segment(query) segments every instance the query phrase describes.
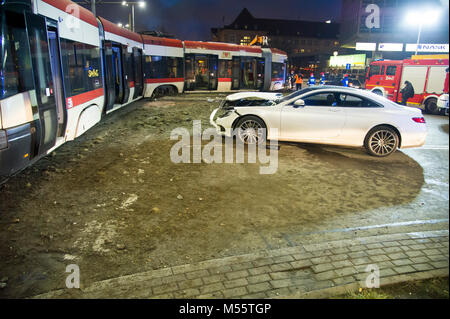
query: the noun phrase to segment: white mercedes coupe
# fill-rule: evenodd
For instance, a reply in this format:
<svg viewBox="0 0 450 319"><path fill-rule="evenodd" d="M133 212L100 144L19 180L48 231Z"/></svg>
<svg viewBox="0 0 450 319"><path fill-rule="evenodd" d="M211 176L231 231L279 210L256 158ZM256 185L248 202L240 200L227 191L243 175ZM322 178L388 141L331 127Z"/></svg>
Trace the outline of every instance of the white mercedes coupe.
<svg viewBox="0 0 450 319"><path fill-rule="evenodd" d="M357 147L365 147L368 153L374 156L384 157L391 154L399 148L420 147L425 143L427 132L426 125L421 110L397 104L383 97L368 91L358 89L332 86L316 86L306 88L285 96L280 93L244 92L229 95L210 116L210 122L216 129L218 133L229 137L236 136L243 142L247 144L261 143L266 140L276 139L282 141L328 144Z"/></svg>

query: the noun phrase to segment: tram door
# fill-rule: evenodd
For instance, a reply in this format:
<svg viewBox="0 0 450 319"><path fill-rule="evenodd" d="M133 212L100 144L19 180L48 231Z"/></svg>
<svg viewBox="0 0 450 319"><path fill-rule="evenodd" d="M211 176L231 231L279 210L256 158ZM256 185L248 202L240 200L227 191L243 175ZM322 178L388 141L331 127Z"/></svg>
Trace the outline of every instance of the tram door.
<svg viewBox="0 0 450 319"><path fill-rule="evenodd" d="M134 79L132 65L130 69L129 60L129 55L130 55L127 51L127 47L122 45L121 48L122 59L122 63L124 71L124 88L123 103L124 103L128 102L130 93L130 89L129 85L130 81L134 82L133 77Z"/></svg>
<svg viewBox="0 0 450 319"><path fill-rule="evenodd" d="M256 61L256 70L257 76L256 89L261 90L265 89L264 88L265 67L265 59L263 58L257 58Z"/></svg>
<svg viewBox="0 0 450 319"><path fill-rule="evenodd" d="M240 88L240 57L233 57L232 60L232 85L231 89L234 90L239 90Z"/></svg>
<svg viewBox="0 0 450 319"><path fill-rule="evenodd" d="M142 96L143 92L143 78L142 57L142 50L137 48L133 48L133 62L135 74L135 89L133 99L138 98L136 97Z"/></svg>
<svg viewBox="0 0 450 319"><path fill-rule="evenodd" d="M103 48L104 59L105 69L105 84L106 88L105 109L107 113L113 109L116 97L115 80L113 69L113 54L112 43L109 41L104 41Z"/></svg>
<svg viewBox="0 0 450 319"><path fill-rule="evenodd" d="M198 90L208 90L209 88L209 77L208 56L204 55L196 55L195 58L195 89Z"/></svg>
<svg viewBox="0 0 450 319"><path fill-rule="evenodd" d="M244 89L252 89L256 88L256 66L255 59L251 58L241 58L241 88Z"/></svg>
<svg viewBox="0 0 450 319"><path fill-rule="evenodd" d="M38 155L44 154L55 145L58 129L58 117L57 104L55 99L52 75L51 60L49 51L46 22L44 18L36 15L26 14L26 22L32 60L31 62L34 70L34 78L36 97L38 108L39 120L37 124L37 137L39 140Z"/></svg>
<svg viewBox="0 0 450 319"><path fill-rule="evenodd" d="M123 78L123 72L122 61L121 46L115 45L113 43L112 48L112 59L113 69L112 69L114 81L115 91L115 103L118 104L122 104L123 100L124 83Z"/></svg>
<svg viewBox="0 0 450 319"><path fill-rule="evenodd" d="M210 55L208 56L209 74L209 82L208 89L211 90L217 90L218 82L218 56L216 55Z"/></svg>
<svg viewBox="0 0 450 319"><path fill-rule="evenodd" d="M59 49L59 42L57 36L56 29L49 29L47 33L48 34L49 46L50 58L52 73L53 85L55 98L56 102L57 110L58 127L57 136L64 136L66 121L66 111L64 99L64 91L62 81L62 77L61 62L58 47Z"/></svg>

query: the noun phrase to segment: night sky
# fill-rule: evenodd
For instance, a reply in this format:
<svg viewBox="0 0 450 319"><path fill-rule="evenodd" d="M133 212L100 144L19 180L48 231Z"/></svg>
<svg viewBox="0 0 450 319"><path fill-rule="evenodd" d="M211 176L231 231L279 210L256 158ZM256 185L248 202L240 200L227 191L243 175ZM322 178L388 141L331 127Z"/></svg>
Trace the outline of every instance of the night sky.
<svg viewBox="0 0 450 319"><path fill-rule="evenodd" d="M145 9L136 7L135 15L136 31L149 30L156 30L168 32L183 40L211 40L210 27L221 27L225 24L230 24L245 6L255 18L273 18L299 20L324 21L329 19L338 22L340 18L341 6L341 0L218 0L145 0L147 4ZM120 22L124 24L128 23L128 14L131 13L131 8L117 4L97 4L97 14L115 23ZM115 1L121 4L121 0L104 0L109 2Z"/></svg>

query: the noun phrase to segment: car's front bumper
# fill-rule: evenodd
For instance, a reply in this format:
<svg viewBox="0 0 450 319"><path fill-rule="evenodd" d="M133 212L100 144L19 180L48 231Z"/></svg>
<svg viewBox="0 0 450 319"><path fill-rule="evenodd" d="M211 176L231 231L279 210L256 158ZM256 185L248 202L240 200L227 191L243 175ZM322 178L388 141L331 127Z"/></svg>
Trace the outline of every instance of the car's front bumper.
<svg viewBox="0 0 450 319"><path fill-rule="evenodd" d="M218 108L214 110L213 111L210 116L210 122L215 128L218 134L229 137L233 136L233 123L239 116L235 111L231 111L228 116L221 117L217 117L216 119L217 112L221 109L219 108Z"/></svg>

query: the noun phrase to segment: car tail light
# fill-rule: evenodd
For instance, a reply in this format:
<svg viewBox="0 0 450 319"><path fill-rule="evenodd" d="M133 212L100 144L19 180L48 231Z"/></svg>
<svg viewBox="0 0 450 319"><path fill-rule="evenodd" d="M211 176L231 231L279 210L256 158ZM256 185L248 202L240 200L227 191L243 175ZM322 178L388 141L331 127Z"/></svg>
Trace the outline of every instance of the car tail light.
<svg viewBox="0 0 450 319"><path fill-rule="evenodd" d="M411 119L413 120L413 121L417 123L426 123L425 119L422 117L415 117Z"/></svg>

